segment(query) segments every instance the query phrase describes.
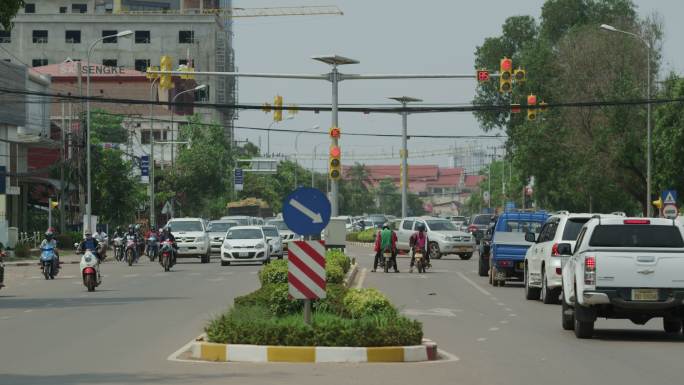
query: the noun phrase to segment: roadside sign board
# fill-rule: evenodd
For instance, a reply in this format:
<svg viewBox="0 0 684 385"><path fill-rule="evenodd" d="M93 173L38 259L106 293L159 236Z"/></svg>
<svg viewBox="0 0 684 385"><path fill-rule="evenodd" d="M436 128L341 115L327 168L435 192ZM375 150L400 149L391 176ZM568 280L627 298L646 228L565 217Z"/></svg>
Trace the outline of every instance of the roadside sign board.
<svg viewBox="0 0 684 385"><path fill-rule="evenodd" d="M330 219L331 213L331 206L330 202L323 192L317 189L305 187L300 187L286 197L283 203L283 218L288 227L297 234L304 235L319 235L327 225Z"/></svg>
<svg viewBox="0 0 684 385"><path fill-rule="evenodd" d="M663 216L670 219L675 219L678 215L678 209L676 205L672 204L667 204L663 206Z"/></svg>
<svg viewBox="0 0 684 385"><path fill-rule="evenodd" d="M662 198L663 204L667 205L668 204L675 204L677 199L677 191L675 190L664 190L662 193Z"/></svg>
<svg viewBox="0 0 684 385"><path fill-rule="evenodd" d="M242 191L244 186L244 173L242 168L236 168L234 171L234 181L235 191Z"/></svg>
<svg viewBox="0 0 684 385"><path fill-rule="evenodd" d="M295 299L317 299L326 297L325 248L325 243L322 241L292 241L288 249L288 291L291 297Z"/></svg>
<svg viewBox="0 0 684 385"><path fill-rule="evenodd" d="M141 179L142 183L148 183L149 181L149 156L147 155L142 155L140 159Z"/></svg>

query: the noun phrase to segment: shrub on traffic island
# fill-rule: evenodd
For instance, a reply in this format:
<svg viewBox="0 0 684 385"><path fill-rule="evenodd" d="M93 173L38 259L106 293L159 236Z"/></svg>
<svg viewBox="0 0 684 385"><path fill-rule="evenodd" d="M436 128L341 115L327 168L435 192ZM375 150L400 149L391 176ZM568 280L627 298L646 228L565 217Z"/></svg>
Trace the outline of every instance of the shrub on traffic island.
<svg viewBox="0 0 684 385"><path fill-rule="evenodd" d="M365 288L363 289L352 289L347 292L343 300L344 307L351 318L361 318L371 316L377 314L397 315L397 311L388 298L381 292L374 288Z"/></svg>
<svg viewBox="0 0 684 385"><path fill-rule="evenodd" d="M288 281L288 264L286 260L275 260L270 263L266 265L259 271L258 275L260 282L262 286L266 286L270 284L287 283Z"/></svg>

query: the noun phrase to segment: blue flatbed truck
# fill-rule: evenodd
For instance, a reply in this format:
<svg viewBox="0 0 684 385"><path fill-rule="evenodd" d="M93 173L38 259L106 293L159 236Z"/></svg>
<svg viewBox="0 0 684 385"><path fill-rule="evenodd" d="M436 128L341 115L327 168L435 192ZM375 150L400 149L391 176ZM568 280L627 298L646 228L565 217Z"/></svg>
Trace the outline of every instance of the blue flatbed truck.
<svg viewBox="0 0 684 385"><path fill-rule="evenodd" d="M511 211L500 215L495 226L491 241L489 279L490 284L494 286L504 286L507 280L514 279L522 280L524 272L524 258L530 243L524 240L526 232L539 233L541 228L549 216L545 211L529 212L515 212Z"/></svg>

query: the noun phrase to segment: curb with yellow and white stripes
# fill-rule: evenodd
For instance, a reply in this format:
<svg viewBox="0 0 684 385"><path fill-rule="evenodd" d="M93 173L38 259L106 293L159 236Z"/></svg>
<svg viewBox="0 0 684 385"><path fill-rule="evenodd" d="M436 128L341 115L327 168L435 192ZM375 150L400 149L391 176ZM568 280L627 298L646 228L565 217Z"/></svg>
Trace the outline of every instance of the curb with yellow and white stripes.
<svg viewBox="0 0 684 385"><path fill-rule="evenodd" d="M354 363L373 362L377 363L386 362L417 362L438 360L437 345L429 340L424 340L422 345L412 346L382 347L308 347L286 346L271 346L228 344L221 344L199 341L194 341L190 347L191 357L198 360L220 362L250 362L255 363L278 362L303 363Z"/></svg>

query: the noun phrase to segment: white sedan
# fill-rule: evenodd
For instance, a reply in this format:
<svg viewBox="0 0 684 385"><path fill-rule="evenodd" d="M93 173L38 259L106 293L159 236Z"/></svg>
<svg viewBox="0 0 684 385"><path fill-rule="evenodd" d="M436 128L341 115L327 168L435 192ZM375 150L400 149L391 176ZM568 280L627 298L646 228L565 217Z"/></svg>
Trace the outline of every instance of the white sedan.
<svg viewBox="0 0 684 385"><path fill-rule="evenodd" d="M237 226L229 229L224 239L221 249L221 265L226 266L235 263L250 263L259 262L265 264L270 261L270 249L266 235L260 226Z"/></svg>

